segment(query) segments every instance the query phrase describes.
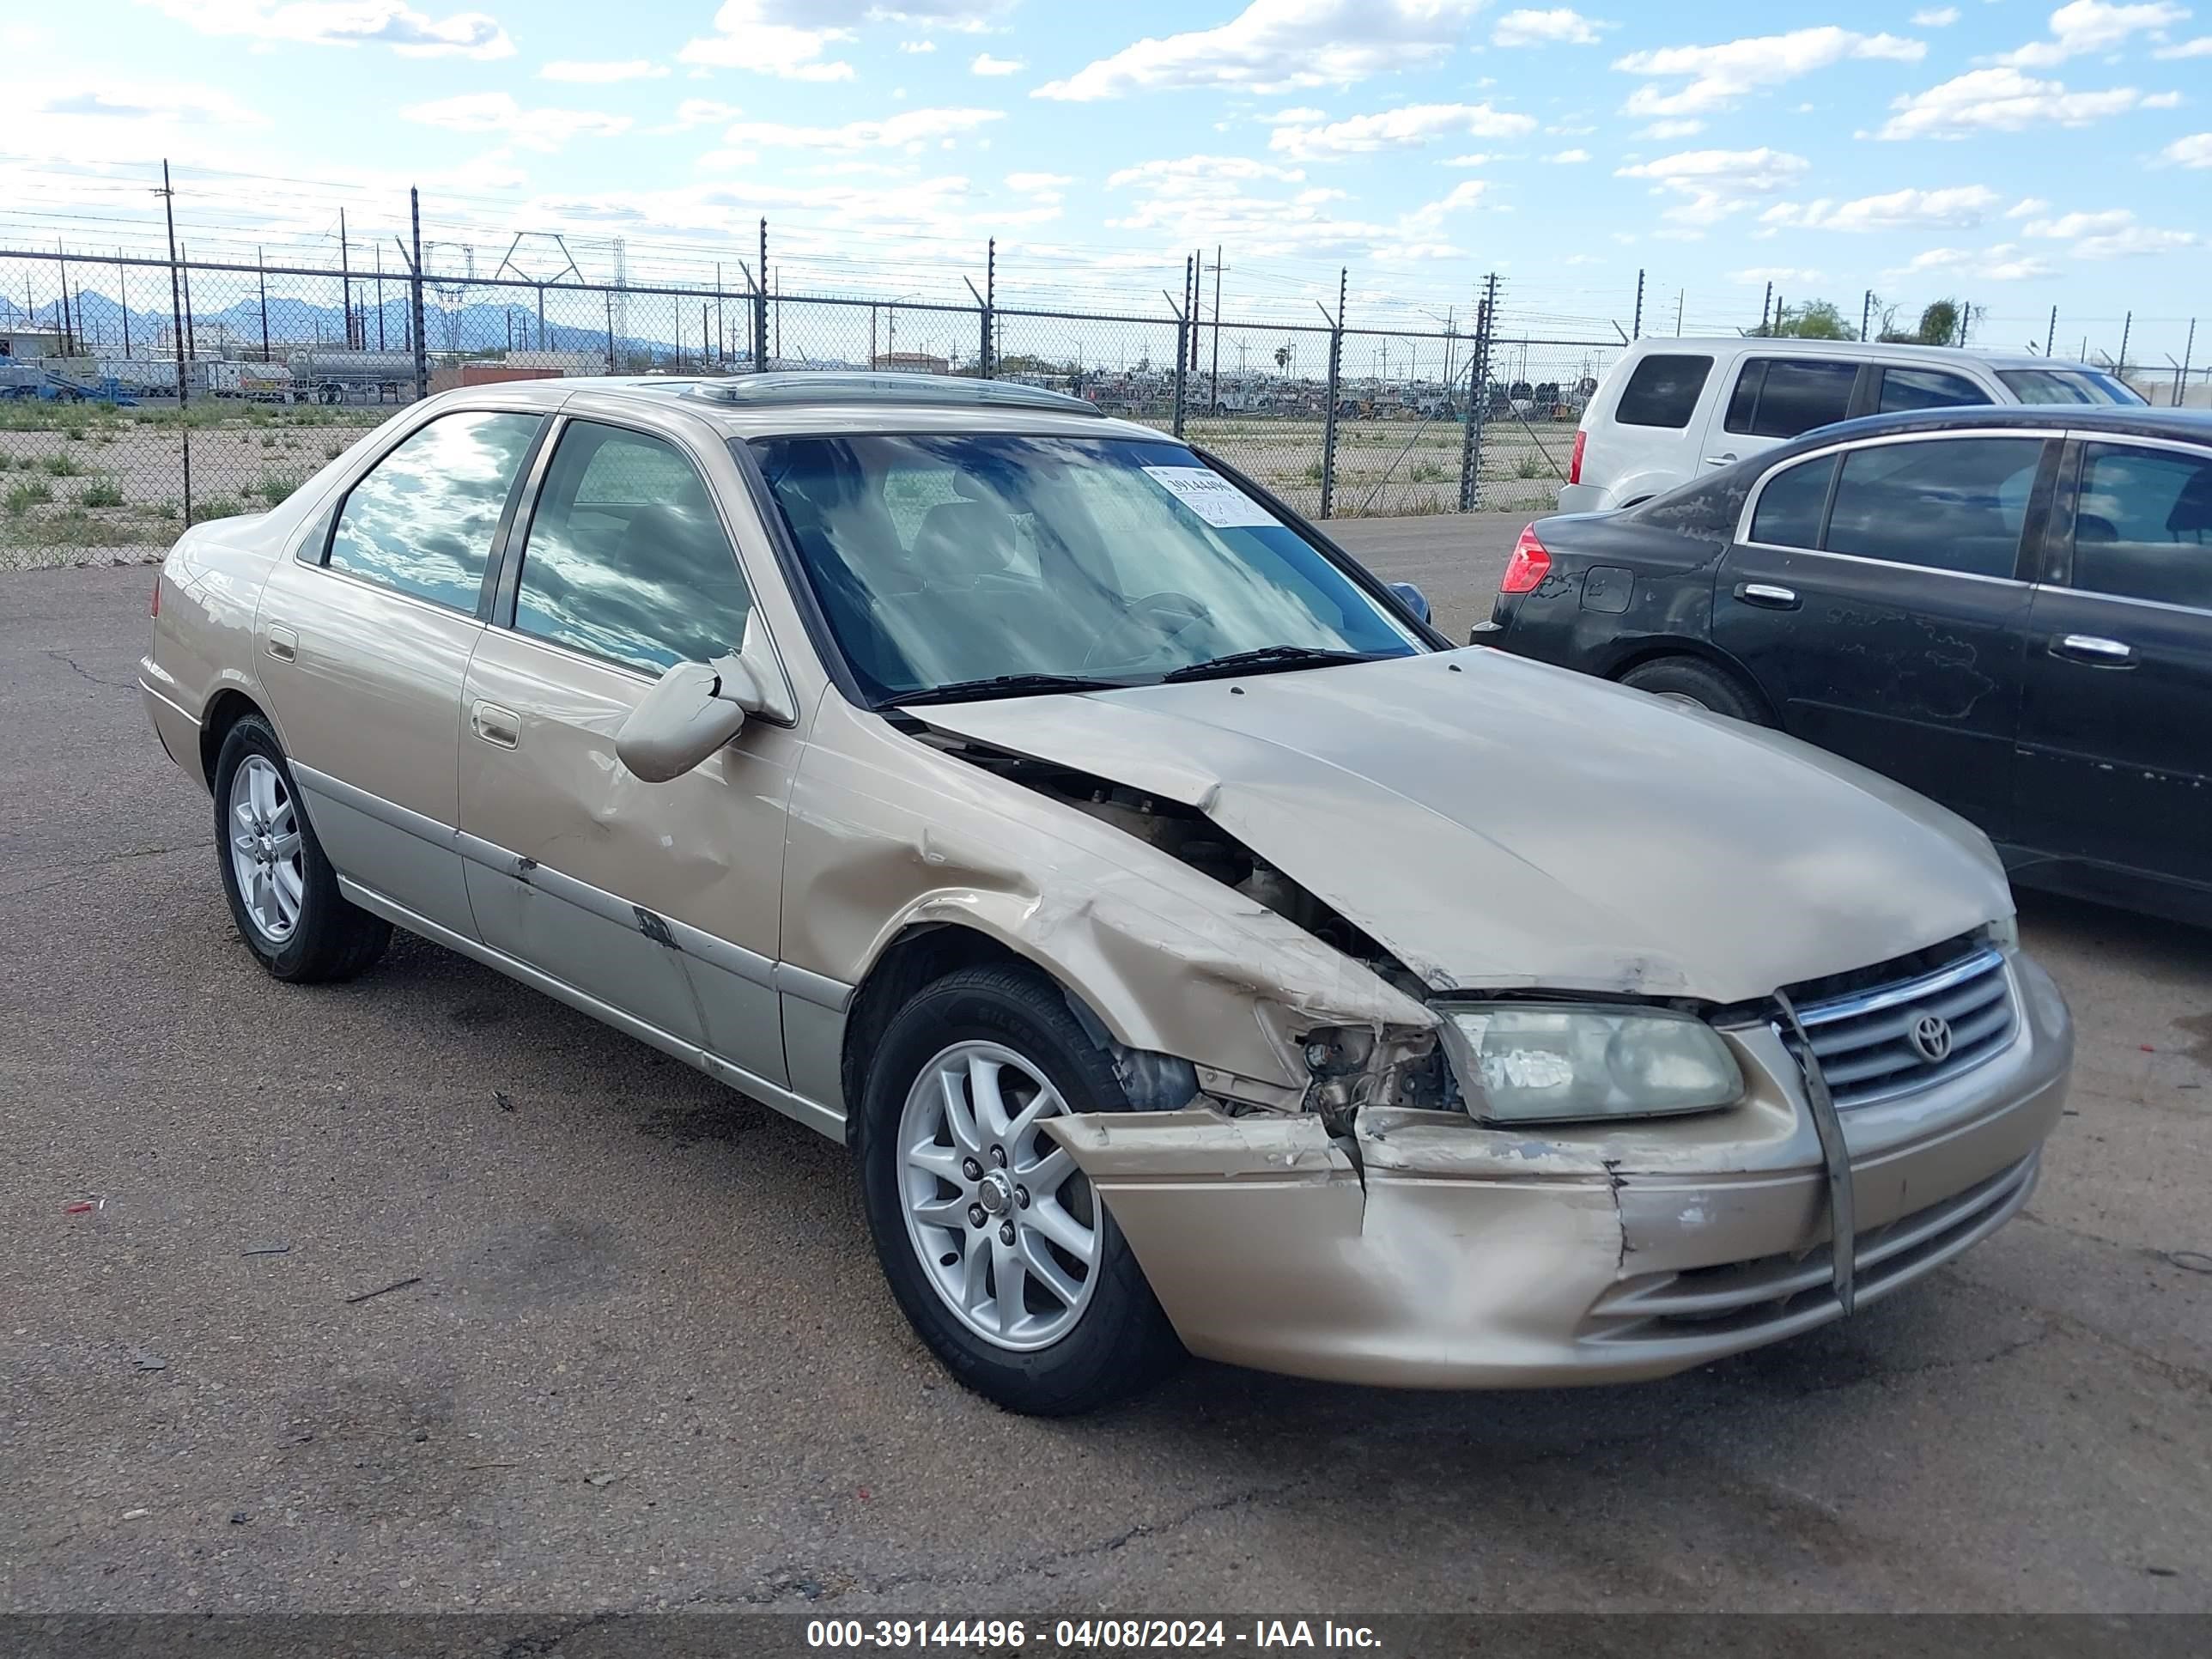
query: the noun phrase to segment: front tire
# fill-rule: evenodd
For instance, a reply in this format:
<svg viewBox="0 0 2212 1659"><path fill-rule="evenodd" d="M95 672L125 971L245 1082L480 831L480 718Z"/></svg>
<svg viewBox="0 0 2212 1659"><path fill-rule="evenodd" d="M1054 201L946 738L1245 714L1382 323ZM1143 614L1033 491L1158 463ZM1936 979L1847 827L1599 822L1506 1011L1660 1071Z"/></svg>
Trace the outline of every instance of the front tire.
<svg viewBox="0 0 2212 1659"><path fill-rule="evenodd" d="M240 717L224 736L213 780L216 850L224 889L240 937L271 976L296 984L351 979L376 962L389 944L391 924L349 903L338 890L334 872L317 841L276 734L259 714Z"/></svg>
<svg viewBox="0 0 2212 1659"><path fill-rule="evenodd" d="M894 1295L918 1334L957 1380L1007 1410L1054 1417L1088 1412L1147 1387L1180 1359L1182 1348L1117 1225L1068 1155L1038 1125L1050 1115L1131 1109L1109 1056L1088 1037L1053 981L1026 966L985 966L958 970L922 989L890 1020L870 1065L856 1136L864 1202L879 1260Z"/></svg>

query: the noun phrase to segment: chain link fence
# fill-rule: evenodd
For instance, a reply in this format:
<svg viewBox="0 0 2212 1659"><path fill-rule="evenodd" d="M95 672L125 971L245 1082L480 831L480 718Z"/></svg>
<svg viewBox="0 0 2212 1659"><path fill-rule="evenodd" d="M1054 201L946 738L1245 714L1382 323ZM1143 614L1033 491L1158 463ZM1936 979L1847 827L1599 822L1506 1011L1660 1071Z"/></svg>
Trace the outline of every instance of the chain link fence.
<svg viewBox="0 0 2212 1659"><path fill-rule="evenodd" d="M763 291L749 281L704 289L427 275L417 285L410 270L245 264L0 252L0 564L128 562L159 556L186 524L271 507L399 406L451 387L525 378L859 368L1004 379L1073 393L1111 414L1182 435L1314 518L1547 507L1554 499L1582 404L1620 344L1491 337L1484 307L1473 326L1429 332L1153 315L998 307L981 292L972 305Z"/></svg>

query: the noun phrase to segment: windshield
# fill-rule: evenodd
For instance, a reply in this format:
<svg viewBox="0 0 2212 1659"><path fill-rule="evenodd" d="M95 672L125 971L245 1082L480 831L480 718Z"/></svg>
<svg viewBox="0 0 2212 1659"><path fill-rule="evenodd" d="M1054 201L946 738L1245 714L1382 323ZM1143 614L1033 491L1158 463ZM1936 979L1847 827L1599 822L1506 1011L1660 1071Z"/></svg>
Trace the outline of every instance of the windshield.
<svg viewBox="0 0 2212 1659"><path fill-rule="evenodd" d="M831 630L864 690L878 702L969 687L981 696L1152 683L1246 653L1261 670L1414 653L1417 636L1322 552L1179 443L1165 441L977 434L757 439L752 445Z"/></svg>
<svg viewBox="0 0 2212 1659"><path fill-rule="evenodd" d="M1998 370L1998 377L2024 404L2064 404L2141 405L2148 401L2115 377L2097 371L2081 369L2033 368Z"/></svg>

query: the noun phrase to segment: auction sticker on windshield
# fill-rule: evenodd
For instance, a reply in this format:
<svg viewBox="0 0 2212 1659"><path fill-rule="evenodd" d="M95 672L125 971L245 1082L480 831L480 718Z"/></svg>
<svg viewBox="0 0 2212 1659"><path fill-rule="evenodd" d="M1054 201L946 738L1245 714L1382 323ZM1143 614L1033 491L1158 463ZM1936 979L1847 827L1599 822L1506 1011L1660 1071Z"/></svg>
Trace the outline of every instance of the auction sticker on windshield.
<svg viewBox="0 0 2212 1659"><path fill-rule="evenodd" d="M1228 479L1207 468L1188 466L1145 466L1143 471L1214 527L1273 526L1279 521L1263 507L1243 493Z"/></svg>

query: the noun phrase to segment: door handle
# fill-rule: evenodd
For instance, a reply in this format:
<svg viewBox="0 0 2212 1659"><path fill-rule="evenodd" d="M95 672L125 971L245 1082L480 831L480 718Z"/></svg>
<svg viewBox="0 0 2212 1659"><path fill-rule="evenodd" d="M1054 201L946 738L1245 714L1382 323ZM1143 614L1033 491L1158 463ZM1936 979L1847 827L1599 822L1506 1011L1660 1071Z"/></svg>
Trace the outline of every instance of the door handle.
<svg viewBox="0 0 2212 1659"><path fill-rule="evenodd" d="M268 653L276 660L289 663L296 661L297 649L296 636L289 628L272 624L268 630L266 647Z"/></svg>
<svg viewBox="0 0 2212 1659"><path fill-rule="evenodd" d="M515 712L489 702L479 700L472 707L471 718L472 729L479 738L499 746L513 749L519 745L520 720Z"/></svg>
<svg viewBox="0 0 2212 1659"><path fill-rule="evenodd" d="M1730 452L1715 455L1708 455L1704 458L1705 464L1712 466L1723 466L1732 464L1739 459L1735 453Z"/></svg>
<svg viewBox="0 0 2212 1659"><path fill-rule="evenodd" d="M2054 641L2049 648L2051 654L2099 666L2112 667L2132 667L2136 661L2133 648L2124 642L2100 636L2071 634Z"/></svg>
<svg viewBox="0 0 2212 1659"><path fill-rule="evenodd" d="M1799 608L1802 600L1794 590L1778 585L1756 582L1744 582L1735 585L1732 592L1738 600L1764 608L1780 610L1794 610Z"/></svg>

